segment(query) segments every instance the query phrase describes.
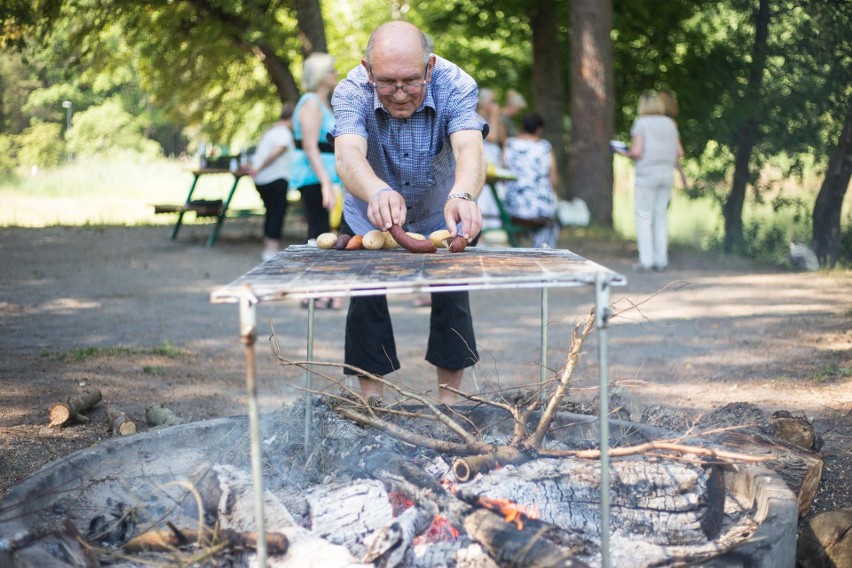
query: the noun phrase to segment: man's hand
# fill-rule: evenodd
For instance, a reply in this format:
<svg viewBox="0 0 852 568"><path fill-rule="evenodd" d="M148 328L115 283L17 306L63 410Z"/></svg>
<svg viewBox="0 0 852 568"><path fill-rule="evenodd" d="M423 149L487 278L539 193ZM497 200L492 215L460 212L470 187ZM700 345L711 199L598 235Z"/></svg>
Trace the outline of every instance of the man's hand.
<svg viewBox="0 0 852 568"><path fill-rule="evenodd" d="M482 227L482 214L478 204L474 201L458 198L447 200L444 209L444 214L448 229L454 237L459 234L457 225L462 224L463 235L469 242L475 238L479 233Z"/></svg>
<svg viewBox="0 0 852 568"><path fill-rule="evenodd" d="M407 210L405 202L401 194L398 192L389 188L385 188L371 195L368 202L368 218L371 223L379 229L385 231L395 224L401 227L405 224Z"/></svg>

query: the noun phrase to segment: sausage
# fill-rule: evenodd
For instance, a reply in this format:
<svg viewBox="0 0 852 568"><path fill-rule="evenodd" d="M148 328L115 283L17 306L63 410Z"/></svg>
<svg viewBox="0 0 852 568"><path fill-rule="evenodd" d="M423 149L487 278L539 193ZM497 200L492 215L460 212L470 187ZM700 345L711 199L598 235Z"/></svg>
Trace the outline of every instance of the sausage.
<svg viewBox="0 0 852 568"><path fill-rule="evenodd" d="M339 250L345 250L346 246L352 237L346 234L343 234L338 237L333 246L334 249Z"/></svg>
<svg viewBox="0 0 852 568"><path fill-rule="evenodd" d="M420 240L410 237L399 225L392 225L389 232L395 241L401 246L407 250L414 253L434 253L438 250L433 243L428 239Z"/></svg>
<svg viewBox="0 0 852 568"><path fill-rule="evenodd" d="M362 241L363 237L360 235L354 235L348 242L345 246L345 250L357 250L363 248Z"/></svg>
<svg viewBox="0 0 852 568"><path fill-rule="evenodd" d="M452 241L448 248L450 253L459 253L464 251L468 243L467 239L461 235L457 235Z"/></svg>

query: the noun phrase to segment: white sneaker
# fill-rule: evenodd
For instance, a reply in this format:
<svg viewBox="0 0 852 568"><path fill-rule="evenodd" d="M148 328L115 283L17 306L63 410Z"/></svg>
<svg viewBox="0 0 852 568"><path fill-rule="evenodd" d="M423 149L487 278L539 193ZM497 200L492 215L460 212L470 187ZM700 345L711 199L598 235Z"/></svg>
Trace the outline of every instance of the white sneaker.
<svg viewBox="0 0 852 568"><path fill-rule="evenodd" d="M276 252L264 251L263 251L261 255L262 261L266 262L270 260L276 256L277 254Z"/></svg>

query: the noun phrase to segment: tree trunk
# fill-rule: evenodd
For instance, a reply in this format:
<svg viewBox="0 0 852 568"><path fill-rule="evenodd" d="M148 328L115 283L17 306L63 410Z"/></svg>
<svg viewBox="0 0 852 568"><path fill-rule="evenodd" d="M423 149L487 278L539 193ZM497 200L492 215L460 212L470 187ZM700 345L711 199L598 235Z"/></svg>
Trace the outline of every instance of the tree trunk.
<svg viewBox="0 0 852 568"><path fill-rule="evenodd" d="M562 63L564 59L558 33L558 3L548 0L538 0L530 9L530 22L532 41L533 62L532 71L532 91L536 109L545 121L543 137L551 143L557 163L561 188L555 188L560 195L564 195L567 190L566 180L567 166L563 117L564 113L565 88L562 78Z"/></svg>
<svg viewBox="0 0 852 568"><path fill-rule="evenodd" d="M752 53L752 59L746 89L741 103L743 110L743 118L737 132L733 181L730 194L723 207L723 214L725 223L724 252L742 252L744 243L742 213L745 199L746 187L750 177L750 164L752 151L757 140L758 128L758 115L760 94L767 53L767 41L770 16L769 9L769 0L760 0L758 10L755 16L755 38Z"/></svg>
<svg viewBox="0 0 852 568"><path fill-rule="evenodd" d="M843 128L838 143L830 158L825 177L815 203L812 217L813 223L812 245L821 266L834 267L837 261L842 203L852 175L852 104L847 111Z"/></svg>
<svg viewBox="0 0 852 568"><path fill-rule="evenodd" d="M612 156L608 145L614 130L614 89L611 34L613 14L611 0L571 0L571 120L569 194L585 200L595 221L606 227L612 227L613 189Z"/></svg>
<svg viewBox="0 0 852 568"><path fill-rule="evenodd" d="M294 0L294 5L302 43L302 47L303 55L306 56L314 52L321 52L326 53L328 51L323 19L319 0Z"/></svg>
<svg viewBox="0 0 852 568"><path fill-rule="evenodd" d="M300 95L300 90L290 70L290 61L278 56L273 47L264 41L259 41L255 43L254 47L262 61L271 81L275 86L282 103L288 101L296 102Z"/></svg>

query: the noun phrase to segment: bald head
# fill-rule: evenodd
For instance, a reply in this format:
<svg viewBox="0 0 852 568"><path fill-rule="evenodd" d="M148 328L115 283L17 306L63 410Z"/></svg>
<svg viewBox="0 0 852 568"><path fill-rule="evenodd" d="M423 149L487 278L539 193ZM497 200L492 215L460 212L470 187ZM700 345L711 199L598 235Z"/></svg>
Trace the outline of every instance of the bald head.
<svg viewBox="0 0 852 568"><path fill-rule="evenodd" d="M408 59L414 57L420 58L425 66L428 62L432 47L431 43L426 35L414 25L404 21L393 21L381 25L373 31L368 42L365 55L365 60L368 66L372 65L375 58L391 58L395 59L402 58Z"/></svg>

